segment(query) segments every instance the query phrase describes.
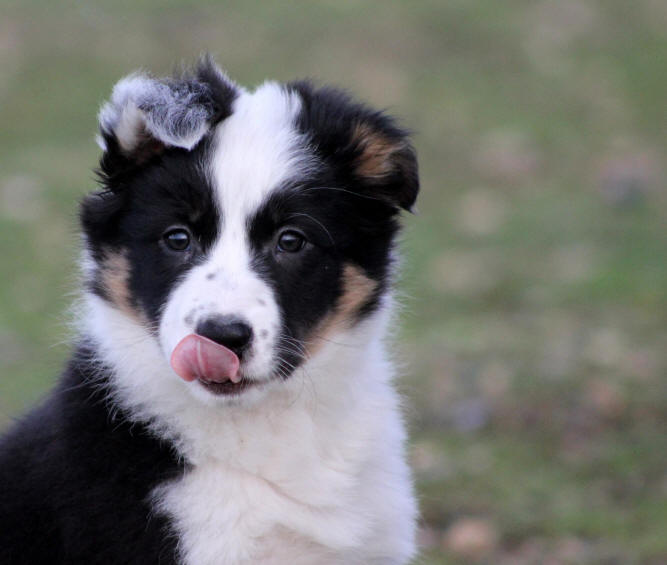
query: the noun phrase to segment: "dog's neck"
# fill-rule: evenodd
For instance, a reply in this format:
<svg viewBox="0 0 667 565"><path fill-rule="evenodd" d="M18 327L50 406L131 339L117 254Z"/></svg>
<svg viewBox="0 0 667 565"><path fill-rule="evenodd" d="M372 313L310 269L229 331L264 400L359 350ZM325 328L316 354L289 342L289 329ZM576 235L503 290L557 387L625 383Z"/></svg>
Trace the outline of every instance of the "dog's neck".
<svg viewBox="0 0 667 565"><path fill-rule="evenodd" d="M94 342L102 362L108 369L110 400L132 419L146 422L159 437L172 441L180 454L193 466L213 459L254 472L261 472L263 465L276 463L271 454L279 452L282 460L290 459L290 451L297 458L307 457L309 452L328 451L359 444L365 435L375 433L368 425L384 421L383 413L393 414L396 408L395 394L388 385L392 377L392 366L387 361L382 339L390 316L387 306L357 326L330 336L305 363L287 379L268 383L267 390L245 392L241 398L219 402L212 398L207 402L193 396L186 388L197 383L185 383L175 375L157 341L147 328L94 295L88 295L85 332Z"/></svg>
<svg viewBox="0 0 667 565"><path fill-rule="evenodd" d="M320 563L366 562L405 563L414 550L413 534L416 511L403 450L405 437L396 394L391 385L392 368L381 341L389 319L389 307L385 307L353 329L329 335L317 352L286 380L275 381L269 389L246 399L246 393L236 402L204 403L189 392L186 384L175 375L151 333L98 298L88 299L88 334L95 343L109 379L110 400L132 419L146 421L157 437L171 441L190 468L179 480L165 482L152 492L156 511L168 515L181 533L185 563L214 563L223 552L252 553L257 534L261 536L261 547L273 556L266 563L296 563L298 556L317 555Z"/></svg>

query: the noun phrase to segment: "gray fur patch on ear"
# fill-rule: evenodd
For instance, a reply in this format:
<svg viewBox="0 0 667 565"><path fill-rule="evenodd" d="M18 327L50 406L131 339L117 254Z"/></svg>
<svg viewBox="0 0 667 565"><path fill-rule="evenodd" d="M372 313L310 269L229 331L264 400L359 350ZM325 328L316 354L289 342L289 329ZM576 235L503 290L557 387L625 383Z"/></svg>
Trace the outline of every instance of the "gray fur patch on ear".
<svg viewBox="0 0 667 565"><path fill-rule="evenodd" d="M101 108L99 115L100 128L103 135L111 135L116 138L121 149L128 154L135 150L148 136L168 146L192 149L206 133L215 114L215 106L209 85L192 77L185 76L181 78L156 79L140 74L132 74L119 81L113 89L110 101Z"/></svg>

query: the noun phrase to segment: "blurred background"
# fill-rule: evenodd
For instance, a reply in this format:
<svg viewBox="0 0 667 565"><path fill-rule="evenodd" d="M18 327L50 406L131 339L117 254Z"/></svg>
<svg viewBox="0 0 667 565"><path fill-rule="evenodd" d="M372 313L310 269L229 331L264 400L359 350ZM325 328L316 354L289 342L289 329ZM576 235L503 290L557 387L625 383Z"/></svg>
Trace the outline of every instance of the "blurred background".
<svg viewBox="0 0 667 565"><path fill-rule="evenodd" d="M140 67L165 75L178 63L209 49L235 80L250 87L268 77L283 80L307 76L343 86L374 105L388 109L414 130L423 186L418 215L406 217L401 292L404 308L397 343L405 374L401 379L411 431L410 455L416 474L422 511L420 564L667 564L667 150L667 3L662 0L508 0L257 2L120 1L116 2L1 1L0 15L0 428L34 403L52 384L69 349L68 306L76 294L77 200L94 186L96 112L118 78Z"/></svg>

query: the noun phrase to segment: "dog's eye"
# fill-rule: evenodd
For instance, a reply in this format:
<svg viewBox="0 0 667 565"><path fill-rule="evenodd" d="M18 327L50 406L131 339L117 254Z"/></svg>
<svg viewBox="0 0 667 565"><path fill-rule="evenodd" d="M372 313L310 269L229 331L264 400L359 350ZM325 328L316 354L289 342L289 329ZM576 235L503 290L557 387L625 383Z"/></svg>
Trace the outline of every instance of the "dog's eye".
<svg viewBox="0 0 667 565"><path fill-rule="evenodd" d="M280 252L295 253L303 249L306 241L303 235L298 232L289 230L290 231L285 231L279 236L277 244L277 250Z"/></svg>
<svg viewBox="0 0 667 565"><path fill-rule="evenodd" d="M163 235L163 239L167 247L175 251L185 251L189 249L191 237L188 231L182 228L178 228L170 230Z"/></svg>

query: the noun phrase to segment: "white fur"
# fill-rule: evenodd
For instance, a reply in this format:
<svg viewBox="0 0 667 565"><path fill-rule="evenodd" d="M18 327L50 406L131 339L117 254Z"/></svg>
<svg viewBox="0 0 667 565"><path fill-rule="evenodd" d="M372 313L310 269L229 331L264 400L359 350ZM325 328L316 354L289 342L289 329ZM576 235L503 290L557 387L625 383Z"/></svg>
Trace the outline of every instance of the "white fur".
<svg viewBox="0 0 667 565"><path fill-rule="evenodd" d="M175 441L179 451L194 468L179 480L162 486L155 493L156 508L174 518L185 563L193 565L227 565L247 563L405 564L414 552L414 526L416 511L409 473L403 458L404 434L396 395L391 386L393 372L380 338L388 316L385 310L352 331L337 336L285 382L268 383L261 399L222 407L198 402L183 390L186 384L175 376L154 339L140 326L99 298L89 296L89 329L100 346L103 360L115 369L115 400L142 419L149 419L156 432Z"/></svg>
<svg viewBox="0 0 667 565"><path fill-rule="evenodd" d="M245 222L271 191L304 167L315 166L292 123L298 109L298 100L270 82L251 94L242 94L236 101L233 114L217 128L215 158L210 169L223 219L221 233L206 263L192 270L171 294L160 324L159 342L139 323L92 294L87 297L87 332L96 342L103 360L113 371L113 398L136 418L149 421L156 434L171 439L190 466L182 477L155 489L154 509L171 517L178 532L181 557L185 565L300 564L404 564L413 556L416 510L409 471L404 460L404 432L396 393L392 387L393 369L382 342L390 316L389 300L379 311L352 329L339 331L286 381L264 379L274 358L279 314L271 288L250 269ZM270 329L267 339L253 347L249 362L241 368L264 383L245 392L237 402L218 402L197 383L186 383L174 374L167 360L174 345L193 328L184 321L197 298L205 305L203 313L230 313L244 316L256 331ZM205 277L215 271L215 280Z"/></svg>
<svg viewBox="0 0 667 565"><path fill-rule="evenodd" d="M168 357L178 342L193 331L199 320L215 314L236 316L248 322L253 330L254 337L249 351L244 354L241 370L245 376L255 380L268 380L276 363L275 347L279 337L279 312L272 290L251 267L251 252L248 241L247 221L270 192L311 164L312 160L305 151L305 142L294 130L294 120L299 109L299 100L274 83L267 83L252 94L243 94L235 101L233 114L218 127L215 140L215 157L208 170L218 198L218 205L223 218L220 235L204 264L192 269L170 297L161 320L160 335L163 350ZM190 387L191 392L206 400L225 402L227 398L211 396L196 380Z"/></svg>
<svg viewBox="0 0 667 565"><path fill-rule="evenodd" d="M122 150L129 154L135 149L142 137L147 134L167 145L189 149L195 146L209 129L209 111L203 106L192 103L196 96L196 88L204 88L193 82L190 86L195 92L174 91L174 85L139 74L133 74L119 81L114 88L109 102L104 105L99 113L99 121L102 132L114 134ZM106 145L103 139L97 142L106 150ZM227 78L220 72L220 76L223 80Z"/></svg>

